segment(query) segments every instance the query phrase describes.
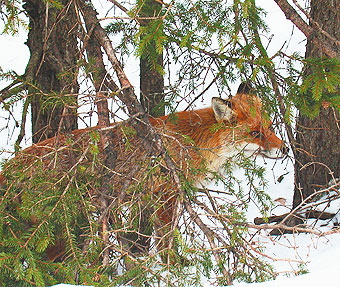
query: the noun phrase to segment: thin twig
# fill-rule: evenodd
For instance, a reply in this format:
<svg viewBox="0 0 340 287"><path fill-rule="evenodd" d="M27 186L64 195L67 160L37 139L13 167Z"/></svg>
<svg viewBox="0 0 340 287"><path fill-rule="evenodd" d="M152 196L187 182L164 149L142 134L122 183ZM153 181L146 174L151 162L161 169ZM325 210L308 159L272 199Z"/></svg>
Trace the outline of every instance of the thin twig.
<svg viewBox="0 0 340 287"><path fill-rule="evenodd" d="M285 0L274 0L281 9L285 15L287 19L294 23L307 38L311 38L311 37L316 31L316 29L306 23L292 6ZM311 40L319 47L320 47L327 56L331 58L339 58L339 52L338 52L332 48L329 41L324 41L317 37L313 37Z"/></svg>

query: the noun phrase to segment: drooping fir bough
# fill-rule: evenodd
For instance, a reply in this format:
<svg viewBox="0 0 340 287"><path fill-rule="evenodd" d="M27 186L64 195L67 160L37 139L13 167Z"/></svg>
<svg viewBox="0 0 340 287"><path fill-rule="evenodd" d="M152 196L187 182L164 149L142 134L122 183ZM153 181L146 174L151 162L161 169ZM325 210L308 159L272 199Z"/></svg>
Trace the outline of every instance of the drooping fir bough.
<svg viewBox="0 0 340 287"><path fill-rule="evenodd" d="M6 164L1 175L3 212L10 214L3 223L3 233L10 235L14 224L21 225L20 231L14 238L22 241L21 250L16 250L18 256L30 267L30 256L36 260L36 256L51 263L64 263L72 259L77 261L82 252L89 256L89 264L94 264L103 254L92 257L102 245L108 250L105 261L108 266L116 261L115 254L119 245L122 253L143 256L151 252L149 248L152 241L152 252L165 263L182 263L186 258L180 253L174 236L184 203L193 196L195 185L218 172L228 160L239 154L246 156L254 156L258 154L272 158L281 157L285 152L284 144L271 129L271 121L263 111L260 99L253 95L240 93L228 100L213 98L211 107L199 110L180 112L158 118L150 118L150 122L159 134L166 151L174 161L183 185L187 185L182 191L178 190L161 156L151 155L144 148L132 125L127 122L118 123L106 128L97 127L74 131L68 135L59 135L36 144L24 150ZM149 215L148 233L144 234L138 229L140 208L147 208L152 211ZM109 165L102 158L102 153L108 147L113 156ZM104 143L99 135L105 130L110 135L111 142ZM110 203L103 211L100 197L106 197ZM105 216L107 223L100 228L91 223L99 216L98 223L102 224ZM130 232L136 237L126 236ZM105 194L100 194L104 186ZM215 260L219 260L217 252Z"/></svg>

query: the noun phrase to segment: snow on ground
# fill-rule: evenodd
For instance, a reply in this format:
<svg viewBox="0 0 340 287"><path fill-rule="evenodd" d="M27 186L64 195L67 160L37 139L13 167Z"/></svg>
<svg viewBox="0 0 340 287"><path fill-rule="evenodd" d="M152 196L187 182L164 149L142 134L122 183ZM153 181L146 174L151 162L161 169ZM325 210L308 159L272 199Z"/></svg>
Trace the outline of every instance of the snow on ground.
<svg viewBox="0 0 340 287"><path fill-rule="evenodd" d="M319 287L323 286L332 287L337 287L340 285L339 281L340 259L340 234L334 234L323 238L319 238L309 235L301 234L296 236L290 235L286 235L285 238L276 244L278 246L273 246L273 251L278 257L282 256L293 259L288 254L284 254L286 249L279 245L285 241L294 241L296 248L292 253L296 253L295 256L300 257L299 260L306 260L307 266L309 273L296 276L290 273L290 275L281 275L275 280L262 283L253 283L249 284L245 283L235 283L234 287L306 287ZM76 285L59 284L54 287L75 287ZM291 268L286 270L287 272L291 272ZM276 266L281 264L273 264Z"/></svg>
<svg viewBox="0 0 340 287"><path fill-rule="evenodd" d="M302 287L306 286L311 287L319 287L323 286L332 287L340 286L339 280L340 260L340 234L336 233L321 237L316 235L303 233L297 234L288 234L281 236L269 236L267 232L263 232L258 237L258 244L264 247L263 253L266 254L268 263L272 264L275 270L279 274L276 280L259 283L245 283L234 282L234 286L239 287ZM291 207L293 184L293 167L292 162L284 162L266 161L267 169L268 191L273 200L278 199L277 206L273 208L271 215L279 215L288 212ZM260 215L255 206L252 206L247 214L250 223L255 217ZM339 211L340 206L340 200L335 200L326 211L333 212ZM317 226L317 230L324 231L330 230L331 222L326 226L321 226L328 221L320 221ZM59 284L54 287L72 287L76 285ZM277 178L284 173L286 175L281 182L277 182ZM216 286L216 284L208 283L204 286Z"/></svg>
<svg viewBox="0 0 340 287"><path fill-rule="evenodd" d="M336 233L320 237L317 235L302 233L298 234L287 234L278 237L268 235L268 233L264 233L257 238L265 248L264 253L277 261L268 260L268 262L274 266L275 271L279 274L276 280L260 283L234 283L238 287L301 287L306 286L313 287L326 286L330 287L335 286L340 286L339 280L340 260L340 234ZM287 166L277 163L272 166L272 161L267 164L267 177L269 181L268 192L277 205L273 209L271 215L280 215L289 212L291 208L291 203L293 196L293 165L289 161ZM319 206L319 210L323 210L334 213L338 212L340 208L340 202L339 199L332 202L328 207L326 203ZM333 224L331 220L329 221L318 221L315 229L324 232L330 230ZM254 217L258 216L256 208L251 208L248 213L248 218L250 222ZM278 184L277 179L282 174L287 174L282 181ZM309 223L315 223L315 220L309 220ZM325 200L326 195L319 200Z"/></svg>
<svg viewBox="0 0 340 287"><path fill-rule="evenodd" d="M262 283L254 283L250 284L244 283L237 283L233 286L240 287L302 287L306 286L311 287L327 286L328 287L339 286L339 277L340 263L339 259L340 255L340 234L334 234L325 238L314 238L307 235L301 234L293 238L293 235L286 236L286 239L295 240L297 249L296 251L300 253L305 253L306 257L301 259L308 260L307 267L309 273L301 275L288 277L284 275L280 276L275 280Z"/></svg>

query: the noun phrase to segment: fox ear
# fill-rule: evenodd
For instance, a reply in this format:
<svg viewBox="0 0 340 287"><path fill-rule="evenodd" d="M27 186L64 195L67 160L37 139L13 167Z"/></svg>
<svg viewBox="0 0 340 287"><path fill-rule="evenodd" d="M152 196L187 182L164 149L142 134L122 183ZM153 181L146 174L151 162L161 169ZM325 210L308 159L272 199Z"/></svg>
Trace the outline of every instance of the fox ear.
<svg viewBox="0 0 340 287"><path fill-rule="evenodd" d="M218 121L216 122L220 122L223 120L225 120L230 121L234 113L232 109L232 105L230 101L221 99L222 98L215 97L213 98L212 99L212 107L214 112L215 118Z"/></svg>
<svg viewBox="0 0 340 287"><path fill-rule="evenodd" d="M248 81L244 82L242 82L239 86L238 91L237 89L237 94L250 94L252 90L252 87L250 82Z"/></svg>

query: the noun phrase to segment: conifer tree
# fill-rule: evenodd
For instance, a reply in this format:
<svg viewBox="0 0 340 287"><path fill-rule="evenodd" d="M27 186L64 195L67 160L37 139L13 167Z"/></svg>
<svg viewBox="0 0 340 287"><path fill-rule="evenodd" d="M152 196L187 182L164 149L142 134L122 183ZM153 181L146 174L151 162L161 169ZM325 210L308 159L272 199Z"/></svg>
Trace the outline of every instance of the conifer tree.
<svg viewBox="0 0 340 287"><path fill-rule="evenodd" d="M339 111L330 105L326 97L321 104L319 112L314 115L307 115L300 112L296 125L297 132L296 137L296 147L298 151L295 156L295 187L293 208L297 207L303 201L319 190L327 188L329 184L335 184L337 178L340 173L340 153L339 144L340 140ZM305 66L305 82L309 81L314 82L312 86L303 88L310 98L314 99L320 97L320 93L329 98L339 93L339 85L338 78L339 72L338 63L335 59L340 60L340 58L330 59L312 39L316 38L324 42L328 42L335 50L339 49L340 33L340 16L337 12L340 8L340 1L333 1L327 5L319 1L310 0L310 25L313 27L320 27L320 30L315 30L307 39L306 58L314 58Z"/></svg>
<svg viewBox="0 0 340 287"><path fill-rule="evenodd" d="M77 128L77 97L79 86L77 82L79 53L77 45L77 38L78 28L75 11L72 3L68 1L54 2L48 2L32 0L26 0L23 6L29 19L29 30L27 44L30 50L31 56L24 75L24 80L27 84L29 96L25 105L31 107L33 143L36 143L47 138L55 136L58 131L67 132Z"/></svg>

